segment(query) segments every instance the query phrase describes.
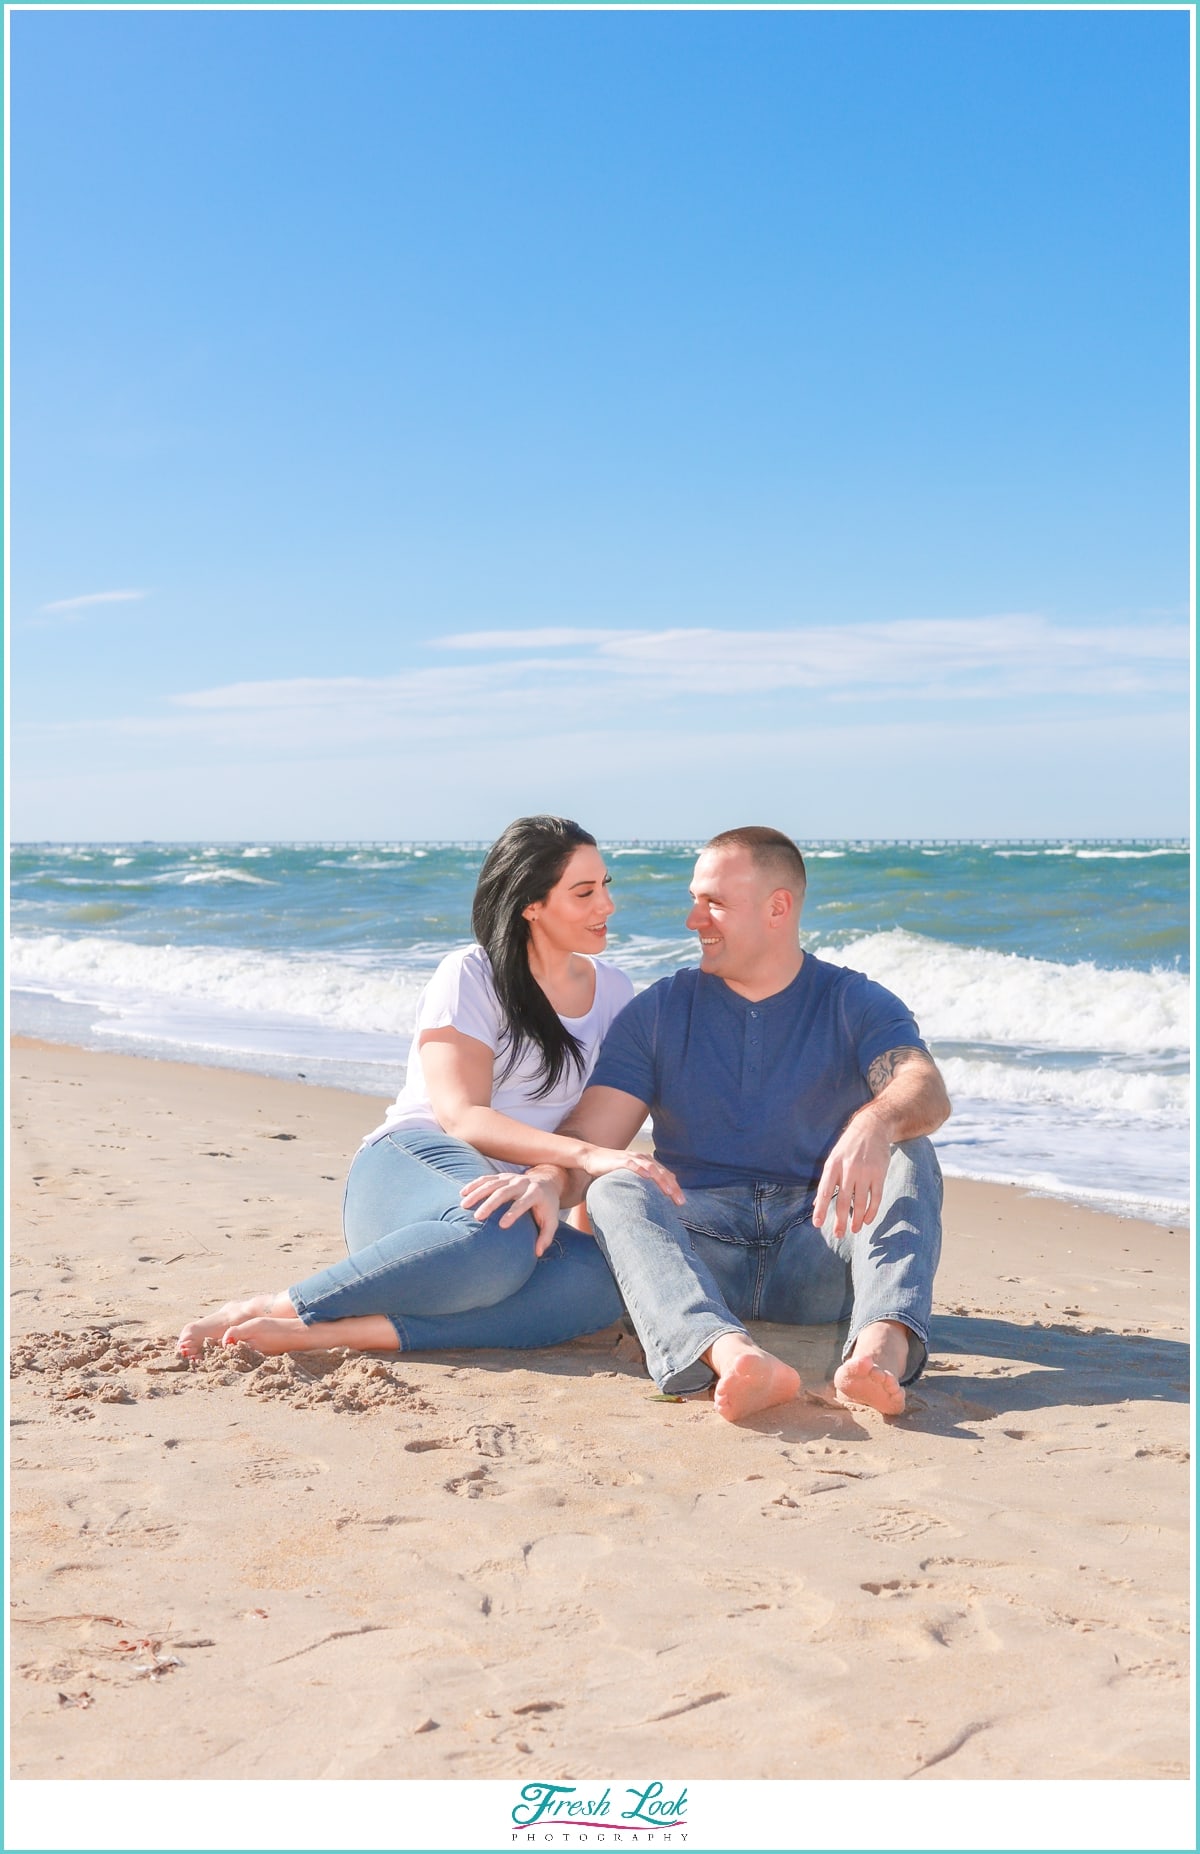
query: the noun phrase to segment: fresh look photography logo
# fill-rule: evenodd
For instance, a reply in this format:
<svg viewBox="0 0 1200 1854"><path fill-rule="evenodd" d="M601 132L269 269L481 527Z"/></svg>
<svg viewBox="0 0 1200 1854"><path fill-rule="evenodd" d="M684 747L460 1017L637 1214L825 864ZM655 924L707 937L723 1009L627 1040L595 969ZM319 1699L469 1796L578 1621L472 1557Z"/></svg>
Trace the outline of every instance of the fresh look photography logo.
<svg viewBox="0 0 1200 1854"><path fill-rule="evenodd" d="M610 1785L595 1797L582 1796L577 1785L533 1781L523 1786L511 1812L512 1842L621 1845L686 1845L686 1786L673 1793L660 1781L653 1781L643 1786L625 1785L615 1795Z"/></svg>

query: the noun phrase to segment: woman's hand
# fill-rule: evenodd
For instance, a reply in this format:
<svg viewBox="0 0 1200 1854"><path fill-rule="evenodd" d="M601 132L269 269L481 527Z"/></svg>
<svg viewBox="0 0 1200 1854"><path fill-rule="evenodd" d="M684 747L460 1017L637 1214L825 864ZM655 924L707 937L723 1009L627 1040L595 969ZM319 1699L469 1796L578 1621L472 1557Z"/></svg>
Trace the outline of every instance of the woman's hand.
<svg viewBox="0 0 1200 1854"><path fill-rule="evenodd" d="M622 1149L585 1145L580 1153L579 1166L591 1178L597 1178L619 1169L627 1169L652 1182L674 1203L681 1206L685 1201L685 1196L673 1173L649 1155Z"/></svg>
<svg viewBox="0 0 1200 1854"><path fill-rule="evenodd" d="M561 1212L559 1173L534 1167L523 1173L488 1173L464 1186L460 1193L462 1204L480 1221L485 1220L504 1204L509 1207L500 1220L500 1228L510 1228L522 1214L530 1214L536 1226L535 1255L540 1258L549 1247L556 1234Z"/></svg>

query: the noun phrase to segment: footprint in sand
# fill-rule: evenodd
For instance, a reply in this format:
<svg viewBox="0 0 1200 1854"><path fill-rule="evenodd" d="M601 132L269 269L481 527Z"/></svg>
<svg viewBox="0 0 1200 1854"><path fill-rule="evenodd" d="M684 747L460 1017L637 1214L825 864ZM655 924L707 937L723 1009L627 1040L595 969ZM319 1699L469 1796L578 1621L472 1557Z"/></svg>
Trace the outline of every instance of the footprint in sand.
<svg viewBox="0 0 1200 1854"><path fill-rule="evenodd" d="M544 1448L543 1439L523 1434L510 1422L472 1424L461 1437L416 1437L404 1444L405 1452L420 1453L443 1449L468 1448L474 1453L492 1459L518 1455L526 1462L535 1463L543 1460Z"/></svg>
<svg viewBox="0 0 1200 1854"><path fill-rule="evenodd" d="M488 1469L482 1466L444 1482L445 1491L463 1498L474 1499L488 1495L498 1494L501 1490L491 1482Z"/></svg>
<svg viewBox="0 0 1200 1854"><path fill-rule="evenodd" d="M352 1526L361 1527L370 1531L385 1532L392 1527L423 1522L424 1516L417 1514L389 1514L374 1516L352 1511L334 1517L334 1526L338 1531Z"/></svg>
<svg viewBox="0 0 1200 1854"><path fill-rule="evenodd" d="M179 1528L168 1522L154 1520L118 1495L108 1495L90 1489L67 1500L66 1507L76 1521L80 1538L120 1538L122 1542L138 1544L153 1548L163 1548L176 1542L180 1535Z"/></svg>
<svg viewBox="0 0 1200 1854"><path fill-rule="evenodd" d="M528 1571L557 1574L563 1571L577 1571L581 1565L606 1557L614 1548L606 1537L574 1532L546 1534L524 1548L525 1563Z"/></svg>
<svg viewBox="0 0 1200 1854"><path fill-rule="evenodd" d="M954 1531L949 1523L931 1515L903 1509L882 1513L854 1528L859 1533L876 1542L902 1542L920 1537L934 1530Z"/></svg>
<svg viewBox="0 0 1200 1854"><path fill-rule="evenodd" d="M919 1570L924 1571L936 1568L979 1570L1011 1570L1011 1565L1001 1561L976 1559L972 1557L932 1556L920 1561Z"/></svg>
<svg viewBox="0 0 1200 1854"><path fill-rule="evenodd" d="M299 1460L293 1457L281 1457L261 1456L240 1470L233 1483L236 1487L293 1480L306 1480L328 1472L327 1464L318 1460Z"/></svg>
<svg viewBox="0 0 1200 1854"><path fill-rule="evenodd" d="M468 1428L464 1441L469 1441L476 1453L492 1458L497 1458L517 1452L519 1445L518 1433L513 1423L485 1423L472 1425ZM527 1448L522 1448L521 1452L527 1455Z"/></svg>

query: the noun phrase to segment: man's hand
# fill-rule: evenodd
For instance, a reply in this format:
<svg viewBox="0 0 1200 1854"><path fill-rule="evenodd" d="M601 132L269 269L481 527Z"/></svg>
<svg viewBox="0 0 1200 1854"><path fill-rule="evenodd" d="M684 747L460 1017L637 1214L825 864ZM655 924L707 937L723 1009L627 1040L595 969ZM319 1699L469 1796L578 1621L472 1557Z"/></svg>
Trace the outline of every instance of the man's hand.
<svg viewBox="0 0 1200 1854"><path fill-rule="evenodd" d="M813 1211L813 1223L820 1229L836 1192L835 1238L841 1241L848 1227L854 1235L876 1218L893 1145L932 1133L950 1114L950 1103L937 1067L925 1051L902 1046L876 1057L865 1074L873 1099L854 1114L831 1151L822 1172Z"/></svg>
<svg viewBox="0 0 1200 1854"><path fill-rule="evenodd" d="M480 1221L485 1220L504 1204L510 1206L500 1220L500 1228L511 1228L521 1215L528 1213L536 1225L535 1255L540 1258L548 1249L556 1234L560 1218L562 1173L555 1167L532 1167L528 1171L513 1173L488 1173L464 1186L460 1193L462 1204Z"/></svg>
<svg viewBox="0 0 1200 1854"><path fill-rule="evenodd" d="M877 1215L884 1182L891 1156L891 1145L886 1127L869 1105L859 1111L850 1121L827 1158L821 1177L813 1211L813 1224L822 1227L836 1192L835 1237L839 1241L846 1235L848 1223L851 1233L856 1234Z"/></svg>

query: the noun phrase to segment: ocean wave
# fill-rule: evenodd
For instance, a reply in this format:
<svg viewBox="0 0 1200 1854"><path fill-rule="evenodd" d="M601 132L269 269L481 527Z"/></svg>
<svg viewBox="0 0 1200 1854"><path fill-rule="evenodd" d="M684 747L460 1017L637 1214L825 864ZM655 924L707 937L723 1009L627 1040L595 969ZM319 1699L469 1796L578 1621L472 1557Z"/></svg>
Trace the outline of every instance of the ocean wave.
<svg viewBox="0 0 1200 1854"><path fill-rule="evenodd" d="M820 957L858 969L898 994L914 1012L926 1036L936 1040L985 1042L1138 1055L1186 1051L1191 1045L1191 987L1186 975L1168 970L1100 969L1091 963L1065 964L1021 955L958 947L897 928L831 947L819 946Z"/></svg>
<svg viewBox="0 0 1200 1854"><path fill-rule="evenodd" d="M961 1090L1000 1100L1037 1099L1090 1106L1098 1112L1177 1115L1186 1097L1186 1075L1159 1075L1165 1057L1182 1062L1190 1045L1190 983L1182 973L1063 964L950 944L895 929L816 949L822 958L863 971L904 998L933 1044L988 1045L984 1059L976 1049L946 1052ZM277 952L207 946L150 945L105 935L23 932L11 939L12 982L59 990L86 1003L118 991L125 1009L150 994L163 1005L175 998L253 1014L280 1012L354 1030L407 1031L416 994L449 946L436 940L414 942L380 954ZM617 942L610 955L639 988L696 959L691 936L632 935ZM1070 1067L1046 1066L1040 1052L1075 1052ZM214 880L227 879L221 868L205 872ZM1109 1067L1094 1060L1101 1055L1118 1059Z"/></svg>
<svg viewBox="0 0 1200 1854"><path fill-rule="evenodd" d="M172 1005L202 1006L255 1018L269 1016L312 1021L347 1031L411 1035L417 997L437 959L431 959L427 971L411 971L359 960L311 955L285 955L199 947L151 946L92 936L75 938L53 935L14 935L11 947L10 980L13 986L49 990L68 1001L114 1005L124 1013Z"/></svg>
<svg viewBox="0 0 1200 1854"><path fill-rule="evenodd" d="M1090 1209L1165 1225L1189 1225L1190 1205L1188 1199L1165 1197L1134 1191L1126 1192L1081 1184L1050 1171L1035 1171L1015 1177L1010 1166L974 1169L943 1159L940 1166L946 1176L983 1183L1015 1186L1033 1196L1069 1201Z"/></svg>
<svg viewBox="0 0 1200 1854"><path fill-rule="evenodd" d="M354 857L347 859L337 859L329 858L318 861L315 867L343 871L351 870L355 873L362 871L392 871L405 867L404 862L393 859L387 862L379 861L366 861L359 857Z"/></svg>
<svg viewBox="0 0 1200 1854"><path fill-rule="evenodd" d="M220 867L216 868L191 871L183 874L179 879L182 886L197 884L208 884L224 882L234 882L262 886L279 886L268 878L260 877L249 872Z"/></svg>
<svg viewBox="0 0 1200 1854"><path fill-rule="evenodd" d="M938 1059L952 1100L965 1097L975 1101L1066 1106L1120 1118L1157 1119L1169 1124L1186 1125L1189 1117L1190 1082L1188 1076L1122 1072L1096 1064L1085 1069L1062 1069L951 1056Z"/></svg>
<svg viewBox="0 0 1200 1854"><path fill-rule="evenodd" d="M1107 859L1118 860L1134 860L1167 856L1185 856L1190 853L1185 849L1178 847L1161 847L1146 849L1106 848L1080 848L1075 852L1079 860Z"/></svg>

